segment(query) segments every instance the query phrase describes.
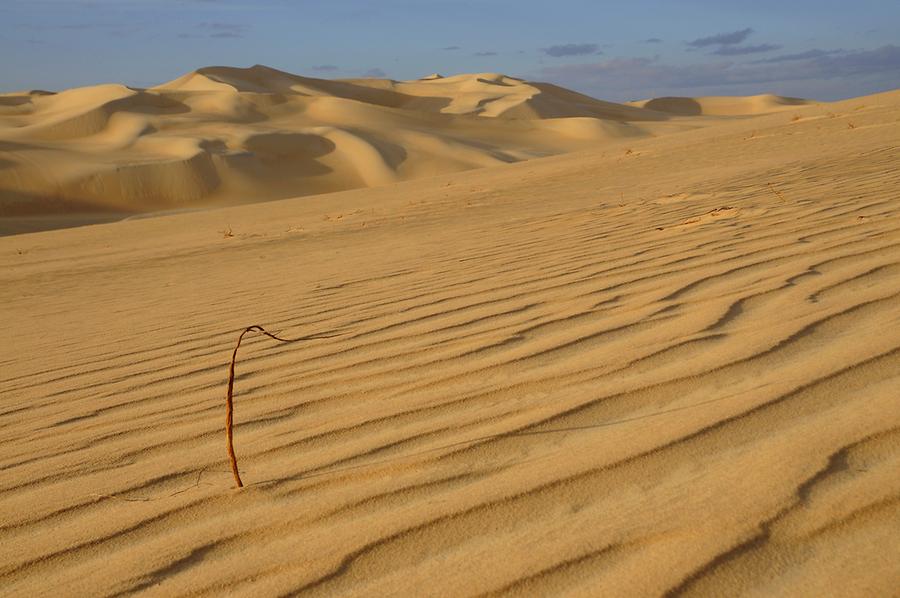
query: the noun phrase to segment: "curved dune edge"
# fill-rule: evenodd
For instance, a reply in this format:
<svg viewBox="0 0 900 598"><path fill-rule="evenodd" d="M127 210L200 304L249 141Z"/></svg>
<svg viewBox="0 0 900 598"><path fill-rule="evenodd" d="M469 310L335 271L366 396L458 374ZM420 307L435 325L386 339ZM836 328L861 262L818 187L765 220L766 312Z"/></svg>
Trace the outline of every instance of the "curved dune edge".
<svg viewBox="0 0 900 598"><path fill-rule="evenodd" d="M206 67L151 89L137 89L111 84L67 90L59 93L37 92L0 95L0 217L56 217L88 211L136 213L248 203L373 186L569 152L718 123L715 119L686 118L664 101L651 100L652 108L605 102L549 84L531 82L497 73L479 73L443 77L437 74L409 82L382 79L328 80L303 77L259 65L250 68ZM787 99L721 98L704 102L721 107L712 114L753 114L765 112L761 107Z"/></svg>
<svg viewBox="0 0 900 598"><path fill-rule="evenodd" d="M796 121L779 114L639 141L617 147L323 196L0 238L0 296L9 325L0 348L0 531L0 584L7 595L222 594L263 596L634 595L891 595L900 577L894 548L900 516L900 250L899 91L831 105ZM285 335L338 334L322 340L275 346L265 339L247 338L237 363L235 441L246 489L234 491L222 434L226 368L239 330L256 322ZM323 151L318 140L247 137L244 143L271 155L299 146L306 156ZM387 167L398 159L392 148L368 141Z"/></svg>
<svg viewBox="0 0 900 598"><path fill-rule="evenodd" d="M810 100L767 94L750 96L714 96L692 97L664 97L627 103L631 106L679 116L739 116L765 114L780 111L793 109L817 103Z"/></svg>

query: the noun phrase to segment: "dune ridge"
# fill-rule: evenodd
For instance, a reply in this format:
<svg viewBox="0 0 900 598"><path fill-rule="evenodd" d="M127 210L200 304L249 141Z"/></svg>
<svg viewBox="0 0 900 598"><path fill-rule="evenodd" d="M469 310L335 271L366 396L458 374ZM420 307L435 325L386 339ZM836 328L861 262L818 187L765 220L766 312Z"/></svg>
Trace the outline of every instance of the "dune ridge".
<svg viewBox="0 0 900 598"><path fill-rule="evenodd" d="M108 84L53 93L39 91L0 95L0 218L31 216L40 228L40 216L49 228L65 217L86 212L130 214L248 203L372 186L519 161L706 126L714 120L681 116L667 104L653 108L602 101L549 84L530 82L496 73L479 73L405 81L381 79L328 80L304 77L259 65L248 68L206 67L146 90ZM762 112L756 100L733 99L731 113L749 105L754 113Z"/></svg>
<svg viewBox="0 0 900 598"><path fill-rule="evenodd" d="M900 91L790 113L778 113L584 152L334 194L0 238L0 297L10 325L0 349L0 585L9 596L58 595L413 596L780 595L886 596L900 585L895 536L900 522L900 409L900 169ZM221 434L227 367L238 332L256 322L289 337L326 333L332 338L284 345L249 336L240 350L235 394L235 437L245 489L234 491ZM277 138L256 140L270 152L282 151Z"/></svg>
<svg viewBox="0 0 900 598"><path fill-rule="evenodd" d="M806 106L816 103L807 99L779 96L772 94L762 94L751 96L713 96L691 97L664 97L627 103L632 106L664 113L682 116L696 116L700 115L715 116L742 116L764 114Z"/></svg>

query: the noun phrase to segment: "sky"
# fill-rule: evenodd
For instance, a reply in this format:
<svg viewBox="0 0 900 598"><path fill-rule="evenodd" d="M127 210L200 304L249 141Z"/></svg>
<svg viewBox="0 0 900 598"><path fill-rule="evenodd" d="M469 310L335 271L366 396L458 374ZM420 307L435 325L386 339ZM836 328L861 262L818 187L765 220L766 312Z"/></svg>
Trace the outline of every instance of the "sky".
<svg viewBox="0 0 900 598"><path fill-rule="evenodd" d="M663 96L738 95L769 93L831 101L900 88L900 1L892 0L591 0L0 0L0 91L65 88L113 82L139 87L154 86L206 65L246 66L262 64L306 76L333 78L369 76L412 79L431 74L498 72L535 81L548 81L612 102Z"/></svg>

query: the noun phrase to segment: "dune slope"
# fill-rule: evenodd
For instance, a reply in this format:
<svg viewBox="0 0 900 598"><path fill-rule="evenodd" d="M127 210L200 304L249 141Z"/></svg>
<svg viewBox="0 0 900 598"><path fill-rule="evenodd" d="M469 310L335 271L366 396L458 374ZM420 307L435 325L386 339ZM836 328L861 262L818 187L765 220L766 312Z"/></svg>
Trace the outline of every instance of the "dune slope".
<svg viewBox="0 0 900 598"><path fill-rule="evenodd" d="M0 238L0 295L8 323L0 354L0 587L11 596L56 595L432 596L519 595L890 595L900 584L895 535L900 523L900 169L900 91L787 114L778 113L616 147L323 196ZM234 490L223 445L223 398L227 365L239 329L259 323L290 338L323 333L329 337L284 345L250 336L238 356L235 441L246 488ZM275 154L286 141L275 136L254 141ZM320 141L298 140L312 154Z"/></svg>
<svg viewBox="0 0 900 598"><path fill-rule="evenodd" d="M530 82L492 72L443 77L437 74L409 82L384 79L328 80L304 77L258 65L249 68L205 67L148 90L112 84L67 90L59 93L38 91L0 95L0 234L45 229L120 218L132 214L241 204L373 186L610 145L718 124L723 117L757 115L808 102L768 96L725 98L665 98L629 105L602 101L550 84Z"/></svg>
<svg viewBox="0 0 900 598"><path fill-rule="evenodd" d="M624 137L642 137L673 129L665 113L601 101L555 87L490 73L429 78L415 81L367 80L332 81L298 76L259 65L249 68L207 67L153 88L140 90L114 84L68 90L60 93L36 92L0 95L0 218L30 216L59 218L87 212L132 213L246 203L378 185L561 153Z"/></svg>
<svg viewBox="0 0 900 598"><path fill-rule="evenodd" d="M751 96L723 96L687 97L664 97L628 103L632 106L673 115L686 116L710 115L715 116L741 116L763 114L787 110L809 105L815 103L809 100L766 94Z"/></svg>

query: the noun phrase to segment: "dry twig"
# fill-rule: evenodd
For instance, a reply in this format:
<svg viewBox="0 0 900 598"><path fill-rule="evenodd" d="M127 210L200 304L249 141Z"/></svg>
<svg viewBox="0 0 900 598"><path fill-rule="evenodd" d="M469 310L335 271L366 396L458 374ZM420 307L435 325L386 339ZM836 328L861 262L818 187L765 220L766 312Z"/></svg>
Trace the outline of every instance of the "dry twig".
<svg viewBox="0 0 900 598"><path fill-rule="evenodd" d="M768 183L768 187L773 193L782 201L786 201L786 200L782 193L775 188L773 184L770 182Z"/></svg>
<svg viewBox="0 0 900 598"><path fill-rule="evenodd" d="M229 374L226 397L226 420L225 425L227 449L232 471L237 487L244 487L238 471L237 459L233 447L233 392L236 356L244 336L250 331L257 331L277 341L287 343L333 337L339 334L309 336L295 339L285 339L268 332L262 326L252 325L242 331L234 349L229 369Z"/></svg>
<svg viewBox="0 0 900 598"><path fill-rule="evenodd" d="M198 471L196 480L193 485L180 489L170 494L156 497L125 497L113 494L91 493L88 496L99 498L107 498L127 502L151 502L173 497L193 489L199 487L203 473L208 469L205 467Z"/></svg>

